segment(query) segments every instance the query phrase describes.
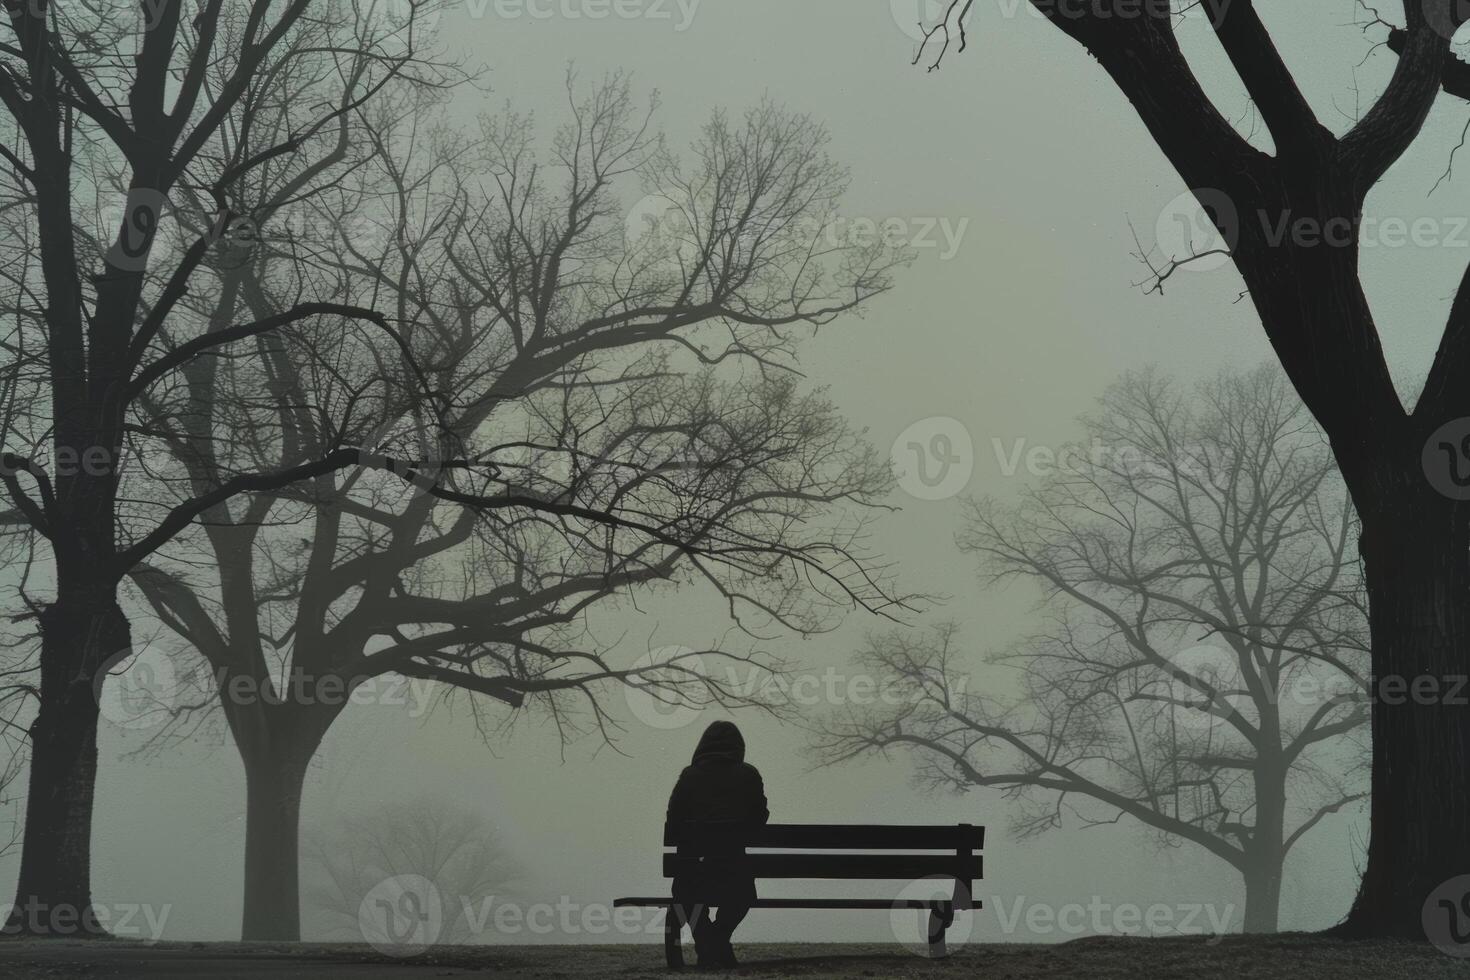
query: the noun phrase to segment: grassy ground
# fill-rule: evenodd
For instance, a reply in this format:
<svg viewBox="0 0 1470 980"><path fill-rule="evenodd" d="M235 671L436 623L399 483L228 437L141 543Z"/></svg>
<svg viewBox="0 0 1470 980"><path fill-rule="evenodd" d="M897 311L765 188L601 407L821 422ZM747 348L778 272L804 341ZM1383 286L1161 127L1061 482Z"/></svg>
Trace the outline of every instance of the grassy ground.
<svg viewBox="0 0 1470 980"><path fill-rule="evenodd" d="M1058 945L996 945L963 947L944 961L926 961L894 945L826 944L761 944L738 947L744 964L734 974L754 978L982 978L986 980L1030 980L1034 978L1085 978L1091 980L1199 980L1240 977L1249 980L1339 980L1359 977L1411 980L1470 979L1470 959L1453 959L1426 945L1336 942L1306 935L1266 938L1228 937L1213 944L1203 939L1085 939ZM171 943L152 945L106 941L11 940L0 943L0 976L22 980L67 978L222 977L238 980L310 978L377 980L441 977L506 977L640 980L671 975L664 968L661 948L656 945L468 947L441 948L412 960L392 960L366 947L308 945L290 946L226 943ZM690 968L689 974L718 974Z"/></svg>

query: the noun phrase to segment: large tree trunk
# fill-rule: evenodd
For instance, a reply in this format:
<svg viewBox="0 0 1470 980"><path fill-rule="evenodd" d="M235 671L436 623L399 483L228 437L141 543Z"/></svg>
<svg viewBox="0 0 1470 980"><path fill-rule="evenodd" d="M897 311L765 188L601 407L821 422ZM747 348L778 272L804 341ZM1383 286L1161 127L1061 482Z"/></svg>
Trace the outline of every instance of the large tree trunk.
<svg viewBox="0 0 1470 980"><path fill-rule="evenodd" d="M1278 930L1281 885L1285 853L1284 842L1286 813L1288 770L1279 749L1281 739L1279 706L1269 701L1262 706L1261 730L1277 748L1266 747L1262 750L1253 774L1255 794L1255 827L1246 850L1246 863L1242 870L1245 887L1246 900L1242 930L1246 933L1272 933Z"/></svg>
<svg viewBox="0 0 1470 980"><path fill-rule="evenodd" d="M39 616L42 636L40 706L30 730L31 750L23 845L15 903L7 929L29 934L53 936L103 935L92 908L90 885L90 842L97 759L98 704L94 679L99 666L131 644L129 625L109 588L97 588L101 595L65 594Z"/></svg>
<svg viewBox="0 0 1470 980"><path fill-rule="evenodd" d="M301 802L307 768L337 710L329 704L271 706L255 706L262 717L257 725L250 726L257 737L237 738L246 772L247 794L244 903L241 938L247 941L300 941L299 843ZM285 712L307 715L312 724L293 724L291 719L270 716Z"/></svg>
<svg viewBox="0 0 1470 980"><path fill-rule="evenodd" d="M1264 240L1244 241L1240 267L1273 345L1299 393L1327 432L1362 524L1360 545L1369 605L1371 660L1372 801L1367 861L1357 900L1338 932L1350 936L1425 939L1421 911L1432 889L1449 878L1470 872L1470 799L1464 774L1470 757L1470 713L1460 681L1470 670L1470 506L1436 491L1420 451L1442 420L1406 418L1390 377L1359 275L1357 247L1273 246ZM1315 219L1316 227L1359 217L1357 191L1340 176L1310 168L1294 175L1281 197L1265 196L1267 216ZM1258 227L1254 220L1242 220L1242 229Z"/></svg>
<svg viewBox="0 0 1470 980"><path fill-rule="evenodd" d="M1424 940L1423 909L1432 891L1449 879L1470 873L1470 795L1465 792L1465 774L1470 766L1470 688L1465 685L1470 647L1470 542L1465 504L1454 504L1428 487L1422 473L1415 471L1385 496L1393 503L1364 515L1362 549L1370 604L1374 683L1371 711L1373 743L1371 825L1366 867L1356 902L1340 931L1353 936L1383 936Z"/></svg>
<svg viewBox="0 0 1470 980"><path fill-rule="evenodd" d="M1282 871L1281 859L1273 861L1264 856L1259 862L1248 866L1244 873L1246 901L1242 929L1244 933L1269 933L1277 931L1278 927Z"/></svg>

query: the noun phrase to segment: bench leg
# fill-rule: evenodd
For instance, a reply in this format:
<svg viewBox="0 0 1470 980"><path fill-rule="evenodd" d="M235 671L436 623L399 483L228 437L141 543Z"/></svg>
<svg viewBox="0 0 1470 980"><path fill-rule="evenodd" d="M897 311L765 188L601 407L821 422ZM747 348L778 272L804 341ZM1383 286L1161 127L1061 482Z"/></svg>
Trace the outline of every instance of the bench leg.
<svg viewBox="0 0 1470 980"><path fill-rule="evenodd" d="M680 969L684 966L681 943L682 924L679 906L670 905L667 910L664 938L665 942L666 964L671 969Z"/></svg>
<svg viewBox="0 0 1470 980"><path fill-rule="evenodd" d="M953 920L953 913L948 907L932 906L929 910L927 924L927 933L930 958L942 958L947 957L946 932L949 925Z"/></svg>

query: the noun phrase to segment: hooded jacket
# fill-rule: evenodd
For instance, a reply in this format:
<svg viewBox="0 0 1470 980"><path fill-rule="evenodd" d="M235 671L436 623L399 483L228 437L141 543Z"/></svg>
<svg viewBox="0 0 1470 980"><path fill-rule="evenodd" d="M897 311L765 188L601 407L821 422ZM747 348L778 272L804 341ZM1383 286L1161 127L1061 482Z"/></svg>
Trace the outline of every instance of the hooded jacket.
<svg viewBox="0 0 1470 980"><path fill-rule="evenodd" d="M745 744L739 729L730 721L711 722L694 751L690 765L683 769L668 802L667 818L670 823L705 822L763 825L769 820L769 813L762 779L757 769L744 761ZM675 894L697 888L707 893L706 902L717 904L716 896L732 904L741 904L755 897L753 879L738 870L730 860L715 860L698 881L676 878L674 882ZM730 857L744 853L742 847Z"/></svg>

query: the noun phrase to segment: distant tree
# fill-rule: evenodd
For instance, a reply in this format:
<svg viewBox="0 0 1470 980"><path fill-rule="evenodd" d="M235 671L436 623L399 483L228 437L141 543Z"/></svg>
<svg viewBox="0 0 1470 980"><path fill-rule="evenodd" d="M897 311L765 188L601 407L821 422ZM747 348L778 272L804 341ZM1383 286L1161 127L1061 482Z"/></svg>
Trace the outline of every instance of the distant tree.
<svg viewBox="0 0 1470 980"><path fill-rule="evenodd" d="M433 921L429 923L433 944L460 945L483 942L481 918L494 898L502 898L523 872L484 813L434 800L417 800L333 820L332 825L306 832L303 884L308 938L318 941L393 941L382 927L382 916L398 914L391 902L406 892L419 902L432 903Z"/></svg>
<svg viewBox="0 0 1470 980"><path fill-rule="evenodd" d="M1152 140L1190 189L1220 234L1283 368L1327 436L1362 523L1359 545L1371 608L1372 674L1451 689L1465 673L1470 640L1470 487L1464 482L1470 447L1470 271L1461 279L1425 382L1412 405L1405 406L1393 379L1359 271L1365 201L1415 143L1434 109L1470 99L1470 65L1452 53L1451 41L1470 17L1470 7L1456 0L1406 0L1393 4L1358 3L1362 25L1373 44L1362 57L1394 60L1387 83L1338 134L1320 120L1251 0L1157 0L1078 3L1031 0L1044 19L1084 47L1133 107ZM1408 700L1374 700L1371 834L1360 893L1341 932L1423 939L1421 907L1442 881L1470 873L1470 780L1461 761L1470 756L1470 713L1448 699ZM1233 126L1201 85L1175 27L1189 12L1203 17L1266 128L1251 139ZM976 0L951 0L915 59L931 65L966 46L963 26ZM1198 255L1162 255L1155 264L1157 286Z"/></svg>
<svg viewBox="0 0 1470 980"><path fill-rule="evenodd" d="M1026 806L1015 827L1025 837L1062 826L1069 813L1088 826L1132 817L1168 842L1191 842L1231 865L1245 880L1245 930L1274 931L1277 925L1283 865L1292 847L1326 816L1366 797L1367 620L1355 555L1356 520L1321 435L1275 366L1208 383L1193 397L1151 370L1129 375L1110 389L1086 424L1088 441L1065 452L1058 470L1009 508L990 501L970 506L960 546L983 561L992 585L1016 578L1040 586L1049 625L994 661L1019 675L1016 697L974 692L960 638L953 627L918 635L894 633L873 640L863 661L905 694L878 711L856 711L820 727L815 744L827 763L909 747L923 783L960 791L995 786Z"/></svg>

